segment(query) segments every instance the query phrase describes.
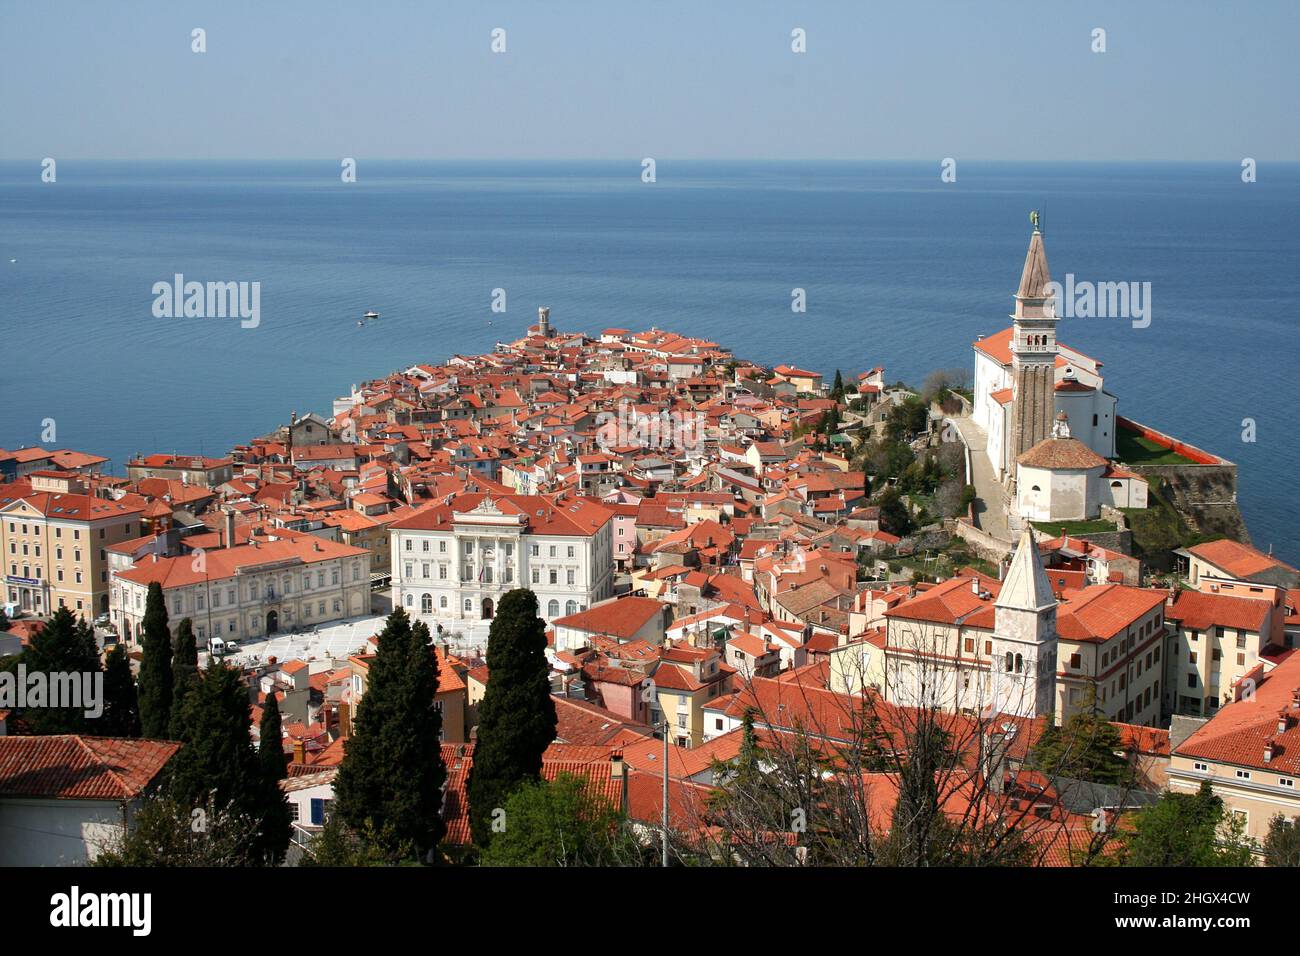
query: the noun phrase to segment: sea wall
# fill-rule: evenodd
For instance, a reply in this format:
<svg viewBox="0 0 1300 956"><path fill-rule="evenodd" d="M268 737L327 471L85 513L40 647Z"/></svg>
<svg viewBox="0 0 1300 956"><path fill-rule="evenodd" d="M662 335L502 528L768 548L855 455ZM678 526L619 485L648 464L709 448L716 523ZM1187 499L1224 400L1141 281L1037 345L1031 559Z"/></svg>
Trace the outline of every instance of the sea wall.
<svg viewBox="0 0 1300 956"><path fill-rule="evenodd" d="M1237 504L1237 464L1153 428L1117 415L1117 426L1139 433L1145 438L1188 458L1189 462L1170 464L1128 464L1132 471L1141 475L1154 485L1159 483L1162 493L1190 528L1207 537L1226 537L1249 544L1251 539Z"/></svg>

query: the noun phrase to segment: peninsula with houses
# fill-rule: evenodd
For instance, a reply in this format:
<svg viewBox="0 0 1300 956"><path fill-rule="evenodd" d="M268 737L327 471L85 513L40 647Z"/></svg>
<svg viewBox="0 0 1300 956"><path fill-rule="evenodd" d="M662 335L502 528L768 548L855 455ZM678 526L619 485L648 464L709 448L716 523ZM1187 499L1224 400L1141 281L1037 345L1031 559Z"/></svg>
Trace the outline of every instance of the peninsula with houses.
<svg viewBox="0 0 1300 956"><path fill-rule="evenodd" d="M484 702L499 671L485 658L499 611L521 588L535 596L557 729L542 758L541 778L576 777L667 855L669 821L685 848L731 846L755 824L728 826L710 795L731 785L752 744L810 735L821 747L844 743L827 714L859 712L867 700L886 728L925 707L975 727L969 778L1006 805L1028 808L1023 825L1043 863L1072 863L1096 832L1097 812L1117 827L1163 795L1211 790L1259 859L1274 817L1300 817L1300 570L1252 546L1236 506L1236 465L1122 414L1096 359L1058 341L1044 235L1033 229L1008 323L973 341L972 368L937 372L913 387L889 380L885 367L819 371L745 361L723 344L659 329L562 332L545 307L517 339L352 386L326 414L300 413L219 458L141 450L118 470L90 451L35 446L0 451L0 544L5 574L0 657L23 658L63 611L92 628L101 651L123 654L140 675L154 594L161 593L172 639L193 640L197 656L236 666L248 695L250 743L283 755L295 855L308 854L328 820L349 739L360 732L385 622L396 610L427 627L436 658L442 763L440 851L453 858L475 846L468 795ZM95 835L126 829L185 742L97 731L41 737L22 708L0 708L0 832L0 863L82 864L102 852ZM1043 744L1083 717L1108 723L1132 787L1084 796L1044 771ZM902 794L883 770L871 779L884 830ZM797 827L773 841L769 824L760 843L811 853ZM281 740L261 739L273 703Z"/></svg>

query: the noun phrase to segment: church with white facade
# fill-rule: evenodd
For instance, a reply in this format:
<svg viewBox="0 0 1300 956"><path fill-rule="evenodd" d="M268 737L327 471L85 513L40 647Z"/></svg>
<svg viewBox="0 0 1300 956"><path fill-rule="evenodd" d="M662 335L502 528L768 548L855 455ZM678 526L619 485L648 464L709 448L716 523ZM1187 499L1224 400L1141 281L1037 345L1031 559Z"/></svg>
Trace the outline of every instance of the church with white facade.
<svg viewBox="0 0 1300 956"><path fill-rule="evenodd" d="M975 353L973 419L986 435L986 453L996 477L1003 483L1009 522L1015 528L1022 521L1074 521L1097 518L1101 506L1146 507L1146 483L1141 478L1111 464L1116 454L1117 398L1105 390L1100 362L1056 340L1058 317L1042 233L1035 224L1018 288L1010 327L972 343Z"/></svg>

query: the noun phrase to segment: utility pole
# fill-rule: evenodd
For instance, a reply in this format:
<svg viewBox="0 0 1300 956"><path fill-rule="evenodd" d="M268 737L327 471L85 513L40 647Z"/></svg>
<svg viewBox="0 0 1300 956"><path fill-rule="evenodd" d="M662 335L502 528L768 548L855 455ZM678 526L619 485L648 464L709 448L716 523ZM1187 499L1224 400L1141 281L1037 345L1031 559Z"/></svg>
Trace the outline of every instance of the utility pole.
<svg viewBox="0 0 1300 956"><path fill-rule="evenodd" d="M669 864L669 771L668 763L669 759L669 721L666 714L663 725L663 756L662 779L662 809L661 816L662 838L662 867L667 868Z"/></svg>

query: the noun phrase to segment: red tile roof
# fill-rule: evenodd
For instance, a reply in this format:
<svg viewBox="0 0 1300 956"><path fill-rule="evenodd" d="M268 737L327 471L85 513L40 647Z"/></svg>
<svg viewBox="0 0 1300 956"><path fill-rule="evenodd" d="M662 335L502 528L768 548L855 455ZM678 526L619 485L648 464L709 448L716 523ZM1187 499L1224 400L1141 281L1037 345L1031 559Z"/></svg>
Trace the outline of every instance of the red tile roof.
<svg viewBox="0 0 1300 956"><path fill-rule="evenodd" d="M1249 546L1227 538L1196 545L1187 549L1190 553L1239 579L1250 579L1253 575L1276 569L1293 572L1297 570L1268 555Z"/></svg>
<svg viewBox="0 0 1300 956"><path fill-rule="evenodd" d="M594 634L601 634L630 639L647 623L664 614L667 605L655 599L636 596L627 596L554 620L552 625L571 628Z"/></svg>
<svg viewBox="0 0 1300 956"><path fill-rule="evenodd" d="M1265 769L1285 775L1300 774L1300 656L1293 656L1259 679L1253 699L1245 698L1228 704L1175 749L1176 754L1240 766ZM1264 760L1265 748L1270 741L1273 747L1272 759Z"/></svg>
<svg viewBox="0 0 1300 956"><path fill-rule="evenodd" d="M1166 611L1166 617L1190 629L1205 630L1219 626L1261 633L1272 605L1266 601L1193 591L1179 591L1172 607Z"/></svg>
<svg viewBox="0 0 1300 956"><path fill-rule="evenodd" d="M65 799L126 801L138 798L182 745L178 742L74 735L0 737L0 797L35 797Z"/></svg>

